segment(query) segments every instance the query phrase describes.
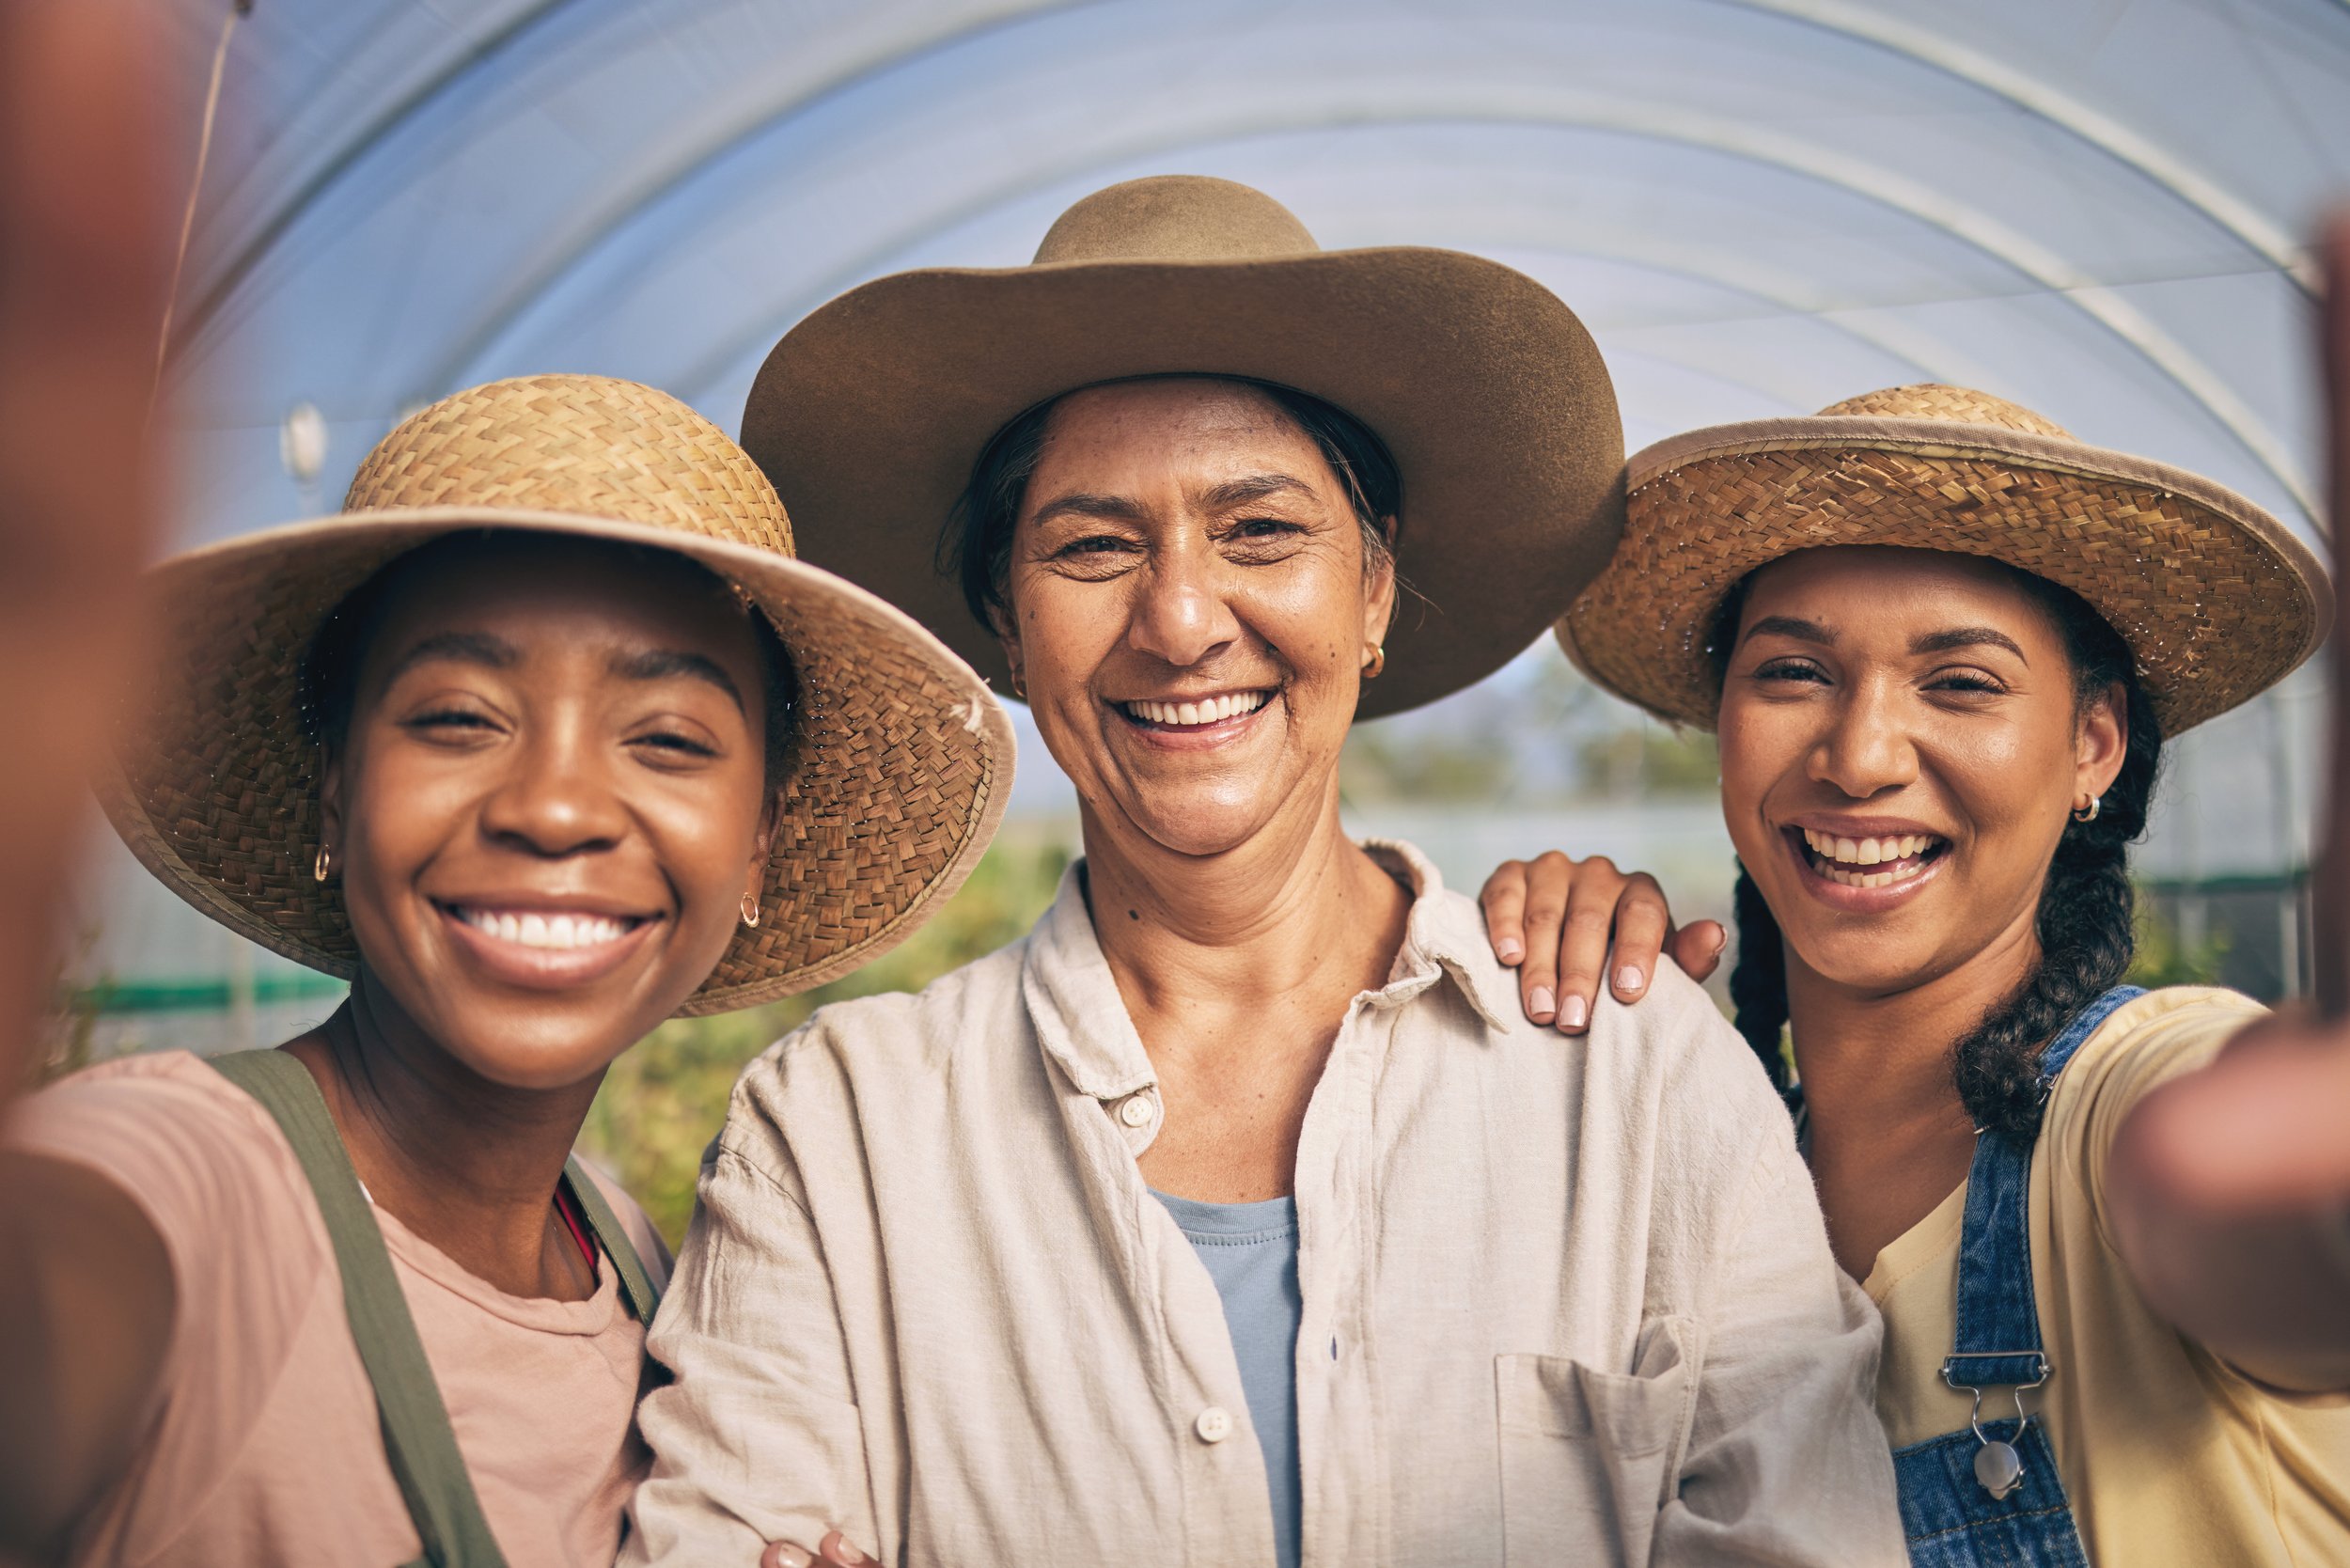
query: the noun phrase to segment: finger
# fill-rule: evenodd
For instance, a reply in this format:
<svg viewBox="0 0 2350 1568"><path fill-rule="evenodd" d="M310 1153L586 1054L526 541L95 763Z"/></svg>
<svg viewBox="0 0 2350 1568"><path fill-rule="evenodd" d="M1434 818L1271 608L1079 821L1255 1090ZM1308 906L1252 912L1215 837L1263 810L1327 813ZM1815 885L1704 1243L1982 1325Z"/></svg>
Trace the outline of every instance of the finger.
<svg viewBox="0 0 2350 1568"><path fill-rule="evenodd" d="M811 1568L817 1560L803 1548L790 1543L775 1542L767 1545L760 1560L760 1568Z"/></svg>
<svg viewBox="0 0 2350 1568"><path fill-rule="evenodd" d="M2318 833L2322 851L2313 873L2312 953L2315 996L2321 1014L2332 1020L2350 1016L2350 571L2344 571L2340 530L2350 522L2350 212L2337 214L2328 225L2323 242L2326 284L2324 310L2323 353L2328 400L2327 430L2333 574L2336 610L2331 666L2330 787L2323 797L2328 804Z"/></svg>
<svg viewBox="0 0 2350 1568"><path fill-rule="evenodd" d="M1703 918L1675 931L1670 937L1669 946L1674 961L1690 978L1702 981L1714 973L1726 950L1727 933L1721 922Z"/></svg>
<svg viewBox="0 0 2350 1568"><path fill-rule="evenodd" d="M2195 1207L2207 1213L2250 1215L2297 1210L2334 1209L2350 1202L2350 1140L2342 1130L2350 1123L2350 1053L2337 1037L2321 1045L2287 1030L2231 1049L2210 1067L2149 1093L2136 1116L2143 1156L2159 1180Z"/></svg>
<svg viewBox="0 0 2350 1568"><path fill-rule="evenodd" d="M1577 864L1568 896L1559 948L1556 1022L1565 1032L1579 1033L1588 1027L1602 981L1618 909L1627 880L1605 856L1595 856ZM1529 939L1539 942L1539 934L1529 925Z"/></svg>
<svg viewBox="0 0 2350 1568"><path fill-rule="evenodd" d="M1614 941L1608 982L1619 1001L1637 1002L1645 992L1671 933L1669 912L1661 887L1649 874L1643 872L1632 874L1616 907Z"/></svg>
<svg viewBox="0 0 2350 1568"><path fill-rule="evenodd" d="M27 1077L20 1065L35 1036L31 1022L47 1002L55 910L79 839L84 776L102 754L106 728L140 641L135 570L152 540L144 429L168 242L158 104L168 95L154 68L152 23L116 0L77 0L73 5L0 5L0 733L41 737L41 747L0 778L0 1104Z"/></svg>
<svg viewBox="0 0 2350 1568"><path fill-rule="evenodd" d="M1573 862L1558 851L1548 851L1526 865L1522 922L1526 955L1520 966L1521 1001L1530 1021L1549 1024L1558 1012L1559 957L1569 894L1577 871Z"/></svg>
<svg viewBox="0 0 2350 1568"><path fill-rule="evenodd" d="M1523 861L1510 860L1499 865L1485 882L1480 895L1489 940L1498 963L1513 966L1523 959L1526 951L1522 917L1526 895L1527 869Z"/></svg>
<svg viewBox="0 0 2350 1568"><path fill-rule="evenodd" d="M820 1544L819 1558L822 1562L838 1565L841 1568L856 1568L873 1560L854 1544L840 1532L836 1530L827 1533Z"/></svg>

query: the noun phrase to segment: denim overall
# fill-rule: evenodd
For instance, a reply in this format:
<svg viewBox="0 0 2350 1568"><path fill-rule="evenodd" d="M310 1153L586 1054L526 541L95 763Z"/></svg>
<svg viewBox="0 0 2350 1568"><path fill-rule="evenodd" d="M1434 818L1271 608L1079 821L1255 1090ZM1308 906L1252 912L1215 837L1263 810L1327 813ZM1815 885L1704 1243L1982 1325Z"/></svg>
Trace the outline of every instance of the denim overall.
<svg viewBox="0 0 2350 1568"><path fill-rule="evenodd" d="M2044 1431L2025 1411L2022 1394L2045 1383L2054 1372L2043 1349L2033 1291L2028 1203L2031 1144L1987 1132L1980 1135L1969 1173L1957 1278L1955 1345L1942 1371L1950 1388L1975 1395L1969 1427L1898 1450L1893 1454L1900 1510L1914 1568L2087 1568L2087 1560ZM2107 992L2076 1018L2042 1058L2040 1081L2044 1098L2076 1050L2116 1009L2143 992L2122 985ZM1984 1395L1993 1390L2011 1390L2015 1415L2009 1419L1984 1419Z"/></svg>

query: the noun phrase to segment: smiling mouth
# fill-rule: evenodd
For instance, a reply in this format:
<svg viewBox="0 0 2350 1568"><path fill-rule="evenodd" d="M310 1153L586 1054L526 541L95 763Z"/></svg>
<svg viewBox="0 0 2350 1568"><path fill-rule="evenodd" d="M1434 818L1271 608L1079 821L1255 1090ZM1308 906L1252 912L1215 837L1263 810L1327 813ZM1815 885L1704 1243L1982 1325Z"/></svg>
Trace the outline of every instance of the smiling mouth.
<svg viewBox="0 0 2350 1568"><path fill-rule="evenodd" d="M1876 838L1844 838L1804 827L1785 830L1797 840L1808 866L1825 880L1849 887L1875 887L1890 886L1915 878L1949 851L1950 841L1935 835L1908 835Z"/></svg>
<svg viewBox="0 0 2350 1568"><path fill-rule="evenodd" d="M454 904L441 905L451 917L494 940L525 949L544 950L573 950L590 949L619 941L648 921L645 917L615 917L586 913L504 910Z"/></svg>
<svg viewBox="0 0 2350 1568"><path fill-rule="evenodd" d="M1242 718L1261 709L1276 693L1271 689L1232 693L1189 701L1129 700L1114 704L1129 720L1145 726L1170 730L1199 729Z"/></svg>

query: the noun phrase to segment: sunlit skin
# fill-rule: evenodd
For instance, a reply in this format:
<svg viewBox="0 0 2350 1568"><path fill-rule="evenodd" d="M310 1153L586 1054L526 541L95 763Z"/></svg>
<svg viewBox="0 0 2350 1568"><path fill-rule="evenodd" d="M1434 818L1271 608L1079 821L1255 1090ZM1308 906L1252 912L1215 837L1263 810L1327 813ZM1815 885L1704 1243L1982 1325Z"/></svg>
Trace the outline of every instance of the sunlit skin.
<svg viewBox="0 0 2350 1568"><path fill-rule="evenodd" d="M1184 855L1214 855L1245 843L1284 816L1296 827L1319 818L1336 778L1327 769L1351 725L1365 648L1380 642L1394 601L1391 571L1367 575L1360 530L1340 482L1311 440L1264 395L1231 382L1154 379L1082 389L1058 404L1016 527L1010 594L1019 623L1008 646L1047 745L1075 783L1090 825ZM1135 720L1122 705L1139 699L1174 701L1262 691L1274 695L1260 710L1206 730L1179 734Z"/></svg>
<svg viewBox="0 0 2350 1568"><path fill-rule="evenodd" d="M1409 902L1402 889L1344 835L1338 819L1337 760L1356 706L1363 667L1382 640L1394 602L1392 570L1371 562L1343 485L1312 440L1261 392L1230 382L1163 378L1082 389L1057 405L1013 533L1005 645L1047 745L1079 792L1093 921L1136 1027L1159 1073L1167 1121L1142 1160L1145 1177L1164 1190L1219 1202L1286 1194L1305 1106L1351 996L1385 979ZM1257 705L1213 723L1159 723L1135 713L1136 702L1183 704L1222 698Z"/></svg>
<svg viewBox="0 0 2350 1568"><path fill-rule="evenodd" d="M409 578L392 599L361 666L348 739L323 778L324 829L363 958L350 1004L292 1047L321 1078L356 1167L380 1202L480 1276L519 1294L583 1295L594 1283L548 1209L554 1177L608 1064L678 1008L707 979L734 935L744 894L760 889L776 818L764 765L764 677L747 613L724 587L683 567L576 543L524 538L466 557L460 572ZM553 948L478 924L571 919L577 945Z"/></svg>
<svg viewBox="0 0 2350 1568"><path fill-rule="evenodd" d="M1924 1215L1964 1179L1973 1135L1948 1073L1948 1047L2029 973L2039 956L2033 925L2050 861L2072 809L2109 788L2124 759L2124 724L2118 689L2082 704L2059 628L2005 567L1969 557L1889 547L1847 547L1797 553L1752 577L1727 666L1719 714L1723 805L1731 839L1785 934L1790 1008L1814 1129L1814 1160L1840 1263L1861 1278L1880 1247ZM1841 886L1808 848L1803 829L1854 840L1930 839L1921 853L1859 871L1900 878L1884 886Z"/></svg>

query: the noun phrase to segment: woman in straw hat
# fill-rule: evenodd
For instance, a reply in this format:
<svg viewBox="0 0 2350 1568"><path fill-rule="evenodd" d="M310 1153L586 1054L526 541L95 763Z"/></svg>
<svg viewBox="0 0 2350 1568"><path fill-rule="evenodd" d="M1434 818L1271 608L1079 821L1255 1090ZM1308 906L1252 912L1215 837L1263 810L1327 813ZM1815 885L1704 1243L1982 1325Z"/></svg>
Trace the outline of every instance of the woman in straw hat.
<svg viewBox="0 0 2350 1568"><path fill-rule="evenodd" d="M1892 1442L1913 1560L1930 1564L2350 1562L2350 1233L2341 1211L2350 1176L2250 1222L2203 1195L2265 1180L2255 1172L2213 1184L2175 1145L2206 1137L2170 1107L2264 1015L2244 996L2201 986L2143 992L2122 981L2134 949L2127 846L2144 832L2163 743L2280 681L2323 640L2335 597L2311 555L2250 502L2188 472L2083 445L2026 409L1961 388L1922 385L1868 394L1806 417L1698 430L1633 458L1629 523L1617 557L1559 625L1567 651L1597 682L1668 720L1719 730L1724 811L1739 857L1737 1025L1796 1110L1839 1260L1883 1309L1888 1339L1876 1402ZM1487 886L1496 936L1545 953L1561 941L1557 915L1521 919L1520 904L1566 902L1573 867L1506 865ZM2339 832L2326 886L2350 880ZM1587 899L1606 899L1621 881L1604 867Z"/></svg>
<svg viewBox="0 0 2350 1568"><path fill-rule="evenodd" d="M1098 192L1060 217L1029 268L885 277L820 309L774 351L751 396L745 439L842 572L909 606L1024 698L1079 796L1086 856L1030 935L923 992L830 1008L748 1069L713 1156L653 1353L676 1376L643 1410L656 1468L637 1496L628 1561L804 1560L832 1527L887 1561L1099 1563L1898 1561L1886 1453L1864 1400L1877 1328L1833 1265L1792 1137L1752 1059L1693 984L1607 1020L1586 1053L1521 1020L1474 911L1408 845L1352 843L1339 824L1337 759L1351 722L1461 687L1508 660L1603 557L1620 522L1613 392L1587 333L1555 296L1496 263L1423 248L1324 254L1288 211L1223 180L1162 178ZM1426 601L1390 622L1402 580ZM950 512L949 576L932 566Z"/></svg>
<svg viewBox="0 0 2350 1568"><path fill-rule="evenodd" d="M171 1051L103 1064L31 1097L13 1124L1 1187L52 1309L13 1325L47 1382L11 1389L8 1422L40 1422L45 1443L2 1447L17 1541L76 1562L608 1564L646 1455L631 1423L666 1259L638 1210L568 1156L606 1066L662 1019L761 1003L855 967L905 937L964 878L998 818L1010 759L1007 722L970 670L895 609L792 557L788 519L761 473L719 431L667 396L623 381L548 375L460 392L402 423L362 465L341 516L239 539L165 562L152 584L166 657L125 722L122 768L103 794L120 835L158 879L236 933L352 981L350 1000L324 1024L277 1049L211 1060Z"/></svg>

